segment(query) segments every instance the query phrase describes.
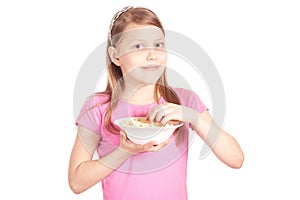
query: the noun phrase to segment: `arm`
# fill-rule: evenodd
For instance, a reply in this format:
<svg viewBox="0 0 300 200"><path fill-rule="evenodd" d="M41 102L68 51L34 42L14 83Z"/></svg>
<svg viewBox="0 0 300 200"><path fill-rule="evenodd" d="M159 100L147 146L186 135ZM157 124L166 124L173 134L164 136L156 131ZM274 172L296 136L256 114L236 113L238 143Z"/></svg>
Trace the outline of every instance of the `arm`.
<svg viewBox="0 0 300 200"><path fill-rule="evenodd" d="M199 113L196 111L189 111L191 112L195 112L194 115L193 120L190 122L196 132L206 143L212 150L215 155L224 163L230 167L235 168L241 168L244 159L244 155L236 139L229 134L218 126L214 121L208 111L206 111Z"/></svg>
<svg viewBox="0 0 300 200"><path fill-rule="evenodd" d="M165 103L155 107L150 111L149 116L150 121L157 121L164 125L168 122L172 120L177 120L187 122L191 124L193 128L196 132L206 143L212 150L217 157L217 158L230 167L235 168L241 168L244 158L243 153L237 141L230 135L219 127L214 121L208 111L204 111L201 113L191 108L175 104L169 103Z"/></svg>
<svg viewBox="0 0 300 200"><path fill-rule="evenodd" d="M68 179L70 187L74 193L78 194L86 190L96 184L107 176L116 169L124 162L133 155L141 152L148 151L157 151L167 145L171 141L167 141L159 145L155 145L155 142L150 142L144 145L137 145L130 142L123 131L120 132L120 146L112 152L106 156L97 160L93 160L93 155L101 139L99 135L84 127L79 125L77 135L71 154L69 164Z"/></svg>
<svg viewBox="0 0 300 200"><path fill-rule="evenodd" d="M114 169L103 164L102 164L101 160L92 160L93 155L101 139L99 135L96 134L88 129L84 127L79 125L77 135L71 154L69 163L69 167L68 178L70 187L74 193L80 193L84 191L97 183L111 173ZM120 164L130 157L130 155L117 149L111 153L107 156L114 160L119 162L115 164Z"/></svg>

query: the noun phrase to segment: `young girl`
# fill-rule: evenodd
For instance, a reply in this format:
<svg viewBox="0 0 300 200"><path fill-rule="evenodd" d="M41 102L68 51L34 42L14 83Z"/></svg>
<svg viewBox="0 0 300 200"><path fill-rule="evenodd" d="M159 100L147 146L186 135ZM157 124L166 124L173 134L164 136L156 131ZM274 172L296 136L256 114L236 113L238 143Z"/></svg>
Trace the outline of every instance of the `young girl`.
<svg viewBox="0 0 300 200"><path fill-rule="evenodd" d="M150 199L173 200L187 200L186 180L188 147L188 131L191 127L208 145L219 159L227 165L233 168L241 168L244 157L239 145L235 139L215 124L211 116L204 105L196 94L190 90L170 87L166 79L166 70L167 54L164 37L164 30L158 17L147 8L126 7L113 16L108 36L107 51L108 82L105 91L97 93L88 99L82 109L76 121L78 128L76 140L71 154L69 166L69 184L74 193L81 193L101 181L103 190L103 200L146 200ZM153 141L143 145L134 144L127 138L126 133L113 124L114 120L129 116L146 116L151 122L155 121L164 125L172 121L180 121L184 123L182 127L176 130L171 138L159 144ZM213 132L219 134L218 141L211 141L207 136ZM92 157L96 150L100 158Z"/></svg>

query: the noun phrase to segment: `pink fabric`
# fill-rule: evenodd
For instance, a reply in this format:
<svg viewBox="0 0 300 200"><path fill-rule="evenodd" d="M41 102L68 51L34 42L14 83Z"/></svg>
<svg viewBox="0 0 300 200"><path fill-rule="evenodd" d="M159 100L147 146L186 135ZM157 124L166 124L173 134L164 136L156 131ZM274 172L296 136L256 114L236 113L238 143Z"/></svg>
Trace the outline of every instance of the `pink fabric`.
<svg viewBox="0 0 300 200"><path fill-rule="evenodd" d="M185 123L183 127L176 136L180 137L181 142L177 145L175 136L169 145L158 152L152 153L142 153L131 157L102 181L103 195L104 200L169 200L187 200L187 194L186 181L188 149L188 133L189 125ZM119 135L112 134L104 127L103 120L106 109L110 102L104 104L100 104L109 97L101 95L102 96L94 96L88 99L82 109L76 123L82 125L100 135L102 139L97 150L99 157L103 157L113 151L119 144ZM145 105L135 105L129 104L120 99L112 116L112 121L121 117L136 116L146 116L149 111L156 103ZM194 92L184 89L175 89L175 90L180 99L182 105L189 107L201 112L207 109L198 96ZM166 102L161 97L160 103Z"/></svg>

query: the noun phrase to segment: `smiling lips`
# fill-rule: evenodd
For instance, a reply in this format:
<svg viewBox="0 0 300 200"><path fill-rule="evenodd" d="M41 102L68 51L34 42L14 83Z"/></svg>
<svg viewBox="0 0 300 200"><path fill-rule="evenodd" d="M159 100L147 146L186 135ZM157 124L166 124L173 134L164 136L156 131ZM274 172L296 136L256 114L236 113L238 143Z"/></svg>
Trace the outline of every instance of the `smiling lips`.
<svg viewBox="0 0 300 200"><path fill-rule="evenodd" d="M159 65L150 65L146 66L140 67L145 70L152 71L156 70L161 66Z"/></svg>

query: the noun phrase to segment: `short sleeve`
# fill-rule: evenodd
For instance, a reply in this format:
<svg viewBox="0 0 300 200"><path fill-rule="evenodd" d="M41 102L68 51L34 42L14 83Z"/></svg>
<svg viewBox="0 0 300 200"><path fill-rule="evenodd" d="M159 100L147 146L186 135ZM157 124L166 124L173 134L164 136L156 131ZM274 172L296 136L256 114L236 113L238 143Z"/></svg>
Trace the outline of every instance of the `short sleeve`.
<svg viewBox="0 0 300 200"><path fill-rule="evenodd" d="M102 115L100 103L101 103L97 97L95 96L91 96L93 97L89 97L83 106L81 110L77 119L76 120L75 124L78 125L84 126L84 127L89 129L99 135L101 134Z"/></svg>
<svg viewBox="0 0 300 200"><path fill-rule="evenodd" d="M180 88L176 88L175 90L180 99L181 104L188 107L192 108L200 113L201 113L206 110L207 110L207 108L198 95L194 92L190 90Z"/></svg>
<svg viewBox="0 0 300 200"><path fill-rule="evenodd" d="M192 92L191 93L191 97L189 103L190 105L188 106L196 110L200 113L202 113L202 112L207 110L207 108L200 98L196 93Z"/></svg>

